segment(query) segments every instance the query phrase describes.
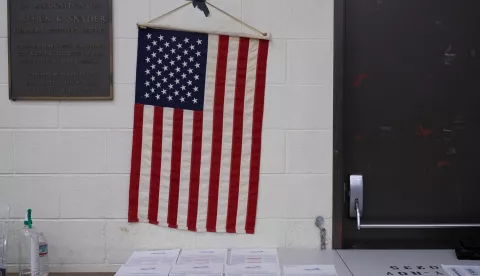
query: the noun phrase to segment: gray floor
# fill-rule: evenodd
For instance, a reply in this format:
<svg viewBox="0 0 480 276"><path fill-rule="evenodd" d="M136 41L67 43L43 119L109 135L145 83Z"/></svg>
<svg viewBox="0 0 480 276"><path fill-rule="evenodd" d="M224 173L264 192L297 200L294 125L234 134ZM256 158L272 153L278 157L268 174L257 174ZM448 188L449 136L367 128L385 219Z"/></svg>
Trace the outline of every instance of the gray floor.
<svg viewBox="0 0 480 276"><path fill-rule="evenodd" d="M279 250L280 260L282 264L333 264L336 268L338 276L449 276L441 267L441 265L476 265L480 266L480 261L458 261L453 250L326 250L322 251L318 250Z"/></svg>

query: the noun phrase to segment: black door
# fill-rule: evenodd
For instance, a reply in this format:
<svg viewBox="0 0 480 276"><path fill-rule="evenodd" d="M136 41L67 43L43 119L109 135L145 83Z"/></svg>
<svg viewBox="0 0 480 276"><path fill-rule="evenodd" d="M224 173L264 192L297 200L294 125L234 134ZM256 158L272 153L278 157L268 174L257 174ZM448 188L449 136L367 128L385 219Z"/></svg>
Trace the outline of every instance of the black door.
<svg viewBox="0 0 480 276"><path fill-rule="evenodd" d="M349 217L349 176L353 174L363 175L364 189L363 224L439 224L480 223L480 0L345 0L336 2L336 92L335 175L335 246L343 248L454 248L462 241L471 242L480 239L480 228L380 229L357 229L356 220Z"/></svg>

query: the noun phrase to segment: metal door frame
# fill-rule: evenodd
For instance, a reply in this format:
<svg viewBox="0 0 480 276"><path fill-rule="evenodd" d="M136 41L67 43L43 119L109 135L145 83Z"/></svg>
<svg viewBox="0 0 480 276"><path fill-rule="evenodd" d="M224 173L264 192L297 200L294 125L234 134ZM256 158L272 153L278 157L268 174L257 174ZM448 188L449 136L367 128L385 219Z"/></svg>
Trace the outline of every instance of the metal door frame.
<svg viewBox="0 0 480 276"><path fill-rule="evenodd" d="M344 71L345 31L345 0L334 0L334 75L333 86L334 99L333 116L333 214L332 245L334 249L342 249L342 229L343 217L345 213L344 206L344 175L343 130L343 105L344 83Z"/></svg>

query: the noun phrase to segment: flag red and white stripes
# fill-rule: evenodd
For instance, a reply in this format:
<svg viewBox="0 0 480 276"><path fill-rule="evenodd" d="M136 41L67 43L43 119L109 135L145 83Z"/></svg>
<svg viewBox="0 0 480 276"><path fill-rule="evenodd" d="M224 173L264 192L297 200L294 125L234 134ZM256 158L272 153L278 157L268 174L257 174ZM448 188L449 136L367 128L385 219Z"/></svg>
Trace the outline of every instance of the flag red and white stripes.
<svg viewBox="0 0 480 276"><path fill-rule="evenodd" d="M208 39L203 110L192 110L136 103L135 107L129 205L129 222L144 222L193 231L205 232L254 233L257 207L260 167L260 160L267 60L269 42L265 40L218 35L208 35Z"/></svg>

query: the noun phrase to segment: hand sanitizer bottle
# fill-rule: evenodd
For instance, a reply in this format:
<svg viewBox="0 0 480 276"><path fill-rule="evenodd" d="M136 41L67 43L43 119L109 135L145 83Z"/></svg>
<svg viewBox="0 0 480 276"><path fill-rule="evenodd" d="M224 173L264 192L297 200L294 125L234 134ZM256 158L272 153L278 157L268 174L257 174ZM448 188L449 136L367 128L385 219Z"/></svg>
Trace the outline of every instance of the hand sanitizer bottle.
<svg viewBox="0 0 480 276"><path fill-rule="evenodd" d="M31 217L31 209L28 209L24 223L24 228L20 230L19 249L19 272L20 276L47 276L49 272L48 263L48 243L43 233L38 232L32 227L33 223Z"/></svg>
<svg viewBox="0 0 480 276"><path fill-rule="evenodd" d="M19 266L19 276L39 276L39 250L38 252L39 246L38 236L32 227L30 221L31 211L30 208L25 216L24 223L24 227L20 230L18 243L19 249L19 258L18 262Z"/></svg>

